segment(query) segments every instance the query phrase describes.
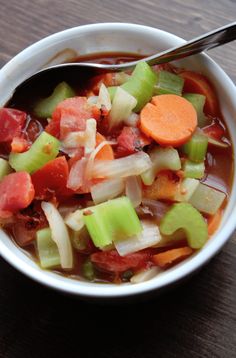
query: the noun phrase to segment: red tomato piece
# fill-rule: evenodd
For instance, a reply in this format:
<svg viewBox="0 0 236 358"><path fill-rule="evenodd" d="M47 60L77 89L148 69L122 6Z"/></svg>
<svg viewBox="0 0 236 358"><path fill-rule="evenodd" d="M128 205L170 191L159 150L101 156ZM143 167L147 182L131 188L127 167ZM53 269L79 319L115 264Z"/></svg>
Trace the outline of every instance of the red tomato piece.
<svg viewBox="0 0 236 358"><path fill-rule="evenodd" d="M21 153L27 151L29 148L29 144L27 140L25 138L21 137L14 137L11 143L11 152L16 153Z"/></svg>
<svg viewBox="0 0 236 358"><path fill-rule="evenodd" d="M219 105L217 96L215 90L213 86L206 77L201 74L195 72L189 71L184 71L180 73L180 75L184 80L184 89L183 87L184 92L203 94L206 98L204 109L205 114L210 115L213 117L217 117L219 113Z"/></svg>
<svg viewBox="0 0 236 358"><path fill-rule="evenodd" d="M202 127L203 132L209 136L210 137L214 139L219 140L223 137L225 133L225 129L218 123L214 123L210 125L203 128Z"/></svg>
<svg viewBox="0 0 236 358"><path fill-rule="evenodd" d="M0 108L0 142L11 142L14 137L20 136L21 132L26 120L26 113L19 110L8 108Z"/></svg>
<svg viewBox="0 0 236 358"><path fill-rule="evenodd" d="M120 157L129 155L141 150L145 146L151 143L151 139L150 139L143 134L142 134L138 128L128 127L123 127L123 128L120 134L117 139L118 144L116 150L116 155Z"/></svg>
<svg viewBox="0 0 236 358"><path fill-rule="evenodd" d="M54 120L56 119L52 120L51 120L47 126L45 127L45 131L55 137L59 139L60 137L60 119Z"/></svg>
<svg viewBox="0 0 236 358"><path fill-rule="evenodd" d="M91 254L91 261L99 268L106 271L113 272L123 272L129 269L139 269L143 268L147 266L150 260L151 256L150 252L146 251L142 251L131 254L124 256L120 256L116 250L109 251L101 251Z"/></svg>
<svg viewBox="0 0 236 358"><path fill-rule="evenodd" d="M75 131L84 131L86 126L86 119L93 118L96 113L93 108L93 106L90 106L87 102L87 97L74 97L65 100L60 103L53 112L52 119L48 126L47 131L52 134L52 131L58 135L58 120L60 124L60 138L64 139L68 133ZM52 122L56 121L56 123Z"/></svg>
<svg viewBox="0 0 236 358"><path fill-rule="evenodd" d="M47 163L41 168L32 174L31 178L35 189L35 198L41 200L49 198L52 196L56 196L58 199L64 196L73 195L73 192L66 187L69 173L68 164L66 158L63 156L55 159Z"/></svg>
<svg viewBox="0 0 236 358"><path fill-rule="evenodd" d="M20 172L12 173L4 177L0 183L0 199L1 197L0 206L0 218L10 217L14 213L21 209L26 208L32 201L34 197L35 191L31 179L30 175L26 172Z"/></svg>

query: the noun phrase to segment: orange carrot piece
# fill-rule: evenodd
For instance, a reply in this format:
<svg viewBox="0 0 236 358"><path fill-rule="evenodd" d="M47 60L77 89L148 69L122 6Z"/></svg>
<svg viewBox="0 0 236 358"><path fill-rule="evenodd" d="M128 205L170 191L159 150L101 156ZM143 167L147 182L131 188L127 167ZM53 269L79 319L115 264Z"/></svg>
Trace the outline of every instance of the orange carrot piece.
<svg viewBox="0 0 236 358"><path fill-rule="evenodd" d="M96 159L103 160L112 160L114 159L114 155L112 147L108 144L107 144L100 150L96 156ZM97 146L102 142L106 140L104 136L97 132L96 137L96 146Z"/></svg>
<svg viewBox="0 0 236 358"><path fill-rule="evenodd" d="M173 94L166 94L153 97L150 104L149 102L142 110L140 117L140 128L146 135L151 137L158 143L164 145L179 146L188 141L197 127L197 113L191 103L184 98Z"/></svg>
<svg viewBox="0 0 236 358"><path fill-rule="evenodd" d="M153 262L157 265L163 268L164 267L173 263L178 260L184 259L185 258L193 253L193 250L189 247L181 247L183 248L178 248L169 250L155 255L153 257Z"/></svg>
<svg viewBox="0 0 236 358"><path fill-rule="evenodd" d="M176 180L176 176L174 179L172 171L165 171L159 172L155 181L154 181L152 185L148 186L146 186L143 190L143 197L150 199L157 200L173 200L174 197L177 191L179 186L179 182L177 181Z"/></svg>
<svg viewBox="0 0 236 358"><path fill-rule="evenodd" d="M215 117L219 114L219 104L216 92L213 86L206 77L201 74L191 71L184 71L179 74L184 80L184 89L183 87L184 92L196 93L204 95L206 98L206 102L204 108L205 115L206 114Z"/></svg>
<svg viewBox="0 0 236 358"><path fill-rule="evenodd" d="M218 228L220 224L222 218L223 212L223 211L220 207L216 213L215 215L210 217L208 221L208 233L209 235L213 235Z"/></svg>

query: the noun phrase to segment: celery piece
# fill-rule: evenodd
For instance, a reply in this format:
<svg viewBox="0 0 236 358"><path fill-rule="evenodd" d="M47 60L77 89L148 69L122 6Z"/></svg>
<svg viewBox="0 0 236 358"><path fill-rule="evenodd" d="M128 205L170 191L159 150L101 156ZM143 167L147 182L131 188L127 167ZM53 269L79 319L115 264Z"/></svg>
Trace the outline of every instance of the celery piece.
<svg viewBox="0 0 236 358"><path fill-rule="evenodd" d="M206 213L204 214L214 215L220 207L226 197L226 194L222 192L208 186L202 183L200 183L198 187L191 197L189 201L195 208L201 212Z"/></svg>
<svg viewBox="0 0 236 358"><path fill-rule="evenodd" d="M183 87L184 83L184 79L179 76L168 71L163 70L158 73L158 78L157 83L154 87L154 94L158 95L163 94L175 94L181 96L182 94Z"/></svg>
<svg viewBox="0 0 236 358"><path fill-rule="evenodd" d="M205 167L204 162L202 162L196 163L189 160L186 160L183 165L184 175L187 178L192 178L199 179L203 178L205 171Z"/></svg>
<svg viewBox="0 0 236 358"><path fill-rule="evenodd" d="M10 173L11 173L12 170L7 160L6 160L2 158L0 158L0 180L4 179L2 178L4 177Z"/></svg>
<svg viewBox="0 0 236 358"><path fill-rule="evenodd" d="M9 157L9 162L12 168L18 171L27 171L28 173L32 173L40 168L49 161L56 158L59 152L60 142L54 137L46 132L42 132L32 145L30 149L26 152L22 153L11 153Z"/></svg>
<svg viewBox="0 0 236 358"><path fill-rule="evenodd" d="M87 249L90 238L89 234L85 226L80 230L78 231L71 230L70 236L72 247L79 251L83 251Z"/></svg>
<svg viewBox="0 0 236 358"><path fill-rule="evenodd" d="M190 160L194 162L201 162L205 159L206 151L207 153L208 142L208 138L204 135L199 133L195 133L188 142L183 145L182 148L183 152L187 155Z"/></svg>
<svg viewBox="0 0 236 358"><path fill-rule="evenodd" d="M83 263L82 268L82 273L84 277L90 281L93 281L95 277L94 267L92 262L88 259Z"/></svg>
<svg viewBox="0 0 236 358"><path fill-rule="evenodd" d="M177 192L174 197L174 200L177 201L181 202L185 202L189 201L189 200L197 188L199 184L199 180L194 179L190 178L185 178L180 185Z"/></svg>
<svg viewBox="0 0 236 358"><path fill-rule="evenodd" d="M143 108L145 104L149 102L153 95L154 87L157 81L157 76L149 65L145 62L139 62L136 66L129 80L122 85L121 86L124 90L131 94L131 95L137 99L137 104L133 112L139 112Z"/></svg>
<svg viewBox="0 0 236 358"><path fill-rule="evenodd" d="M115 95L116 91L118 87L119 86L110 86L112 87L107 87L108 92L110 96L111 101L113 101L113 99Z"/></svg>
<svg viewBox="0 0 236 358"><path fill-rule="evenodd" d="M34 113L37 117L42 118L47 118L51 117L54 110L57 105L64 100L68 98L73 97L76 95L73 89L65 82L60 82L55 88L53 92L49 97L39 100L37 104L35 106L33 110Z"/></svg>
<svg viewBox="0 0 236 358"><path fill-rule="evenodd" d="M127 197L121 197L116 199L110 200L104 203L91 207L87 210L83 210L84 220L86 226L95 246L101 248L111 244L113 240L125 238L141 233L142 227L138 217L130 201Z"/></svg>
<svg viewBox="0 0 236 358"><path fill-rule="evenodd" d="M172 235L176 231L180 229L184 230L187 236L188 244L191 248L198 249L204 245L208 238L208 232L207 225L203 217L191 204L187 203L178 203L173 205L163 218L160 224L160 230L163 235Z"/></svg>
<svg viewBox="0 0 236 358"><path fill-rule="evenodd" d="M153 164L152 167L141 174L141 178L144 184L146 185L150 185L154 182L156 175L159 171L167 169L175 171L181 169L181 163L179 155L177 150L171 147L164 148L158 147L156 147L149 153L151 160Z"/></svg>
<svg viewBox="0 0 236 358"><path fill-rule="evenodd" d="M60 264L60 257L58 249L56 243L52 240L50 228L46 228L39 230L36 234L37 241L37 246L40 262L41 267L45 268L49 268L57 266L61 265Z"/></svg>
<svg viewBox="0 0 236 358"><path fill-rule="evenodd" d="M197 113L198 126L201 128L207 125L208 124L208 120L203 111L203 110L205 103L206 98L204 95L192 93L186 93L182 96L186 99L192 104L195 109Z"/></svg>

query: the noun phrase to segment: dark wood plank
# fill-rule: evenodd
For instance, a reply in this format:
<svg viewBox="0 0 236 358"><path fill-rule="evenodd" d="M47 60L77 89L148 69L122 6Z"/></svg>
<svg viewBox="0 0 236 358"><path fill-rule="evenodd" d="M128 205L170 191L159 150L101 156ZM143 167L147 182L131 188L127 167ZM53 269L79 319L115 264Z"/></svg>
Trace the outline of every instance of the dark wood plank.
<svg viewBox="0 0 236 358"><path fill-rule="evenodd" d="M33 282L19 273L2 260L0 262L0 358L57 357L95 357L113 358L120 357L129 358L133 357L198 358L227 358L236 356L236 235L234 234L221 253L216 257L197 275L184 285L160 297L141 303L133 299L132 305L100 306L94 303L85 303L44 288ZM18 0L5 1L1 0L0 21L1 37L0 46L0 67L23 48L49 34L66 28L87 23L98 22L118 21L140 23L160 28L174 33L187 39L235 20L236 1L232 0L205 1L163 0L156 1L146 0L138 0L128 3L124 0L113 1L109 0L38 0L34 2L27 0ZM235 43L211 51L211 55L226 71L236 82L235 51Z"/></svg>

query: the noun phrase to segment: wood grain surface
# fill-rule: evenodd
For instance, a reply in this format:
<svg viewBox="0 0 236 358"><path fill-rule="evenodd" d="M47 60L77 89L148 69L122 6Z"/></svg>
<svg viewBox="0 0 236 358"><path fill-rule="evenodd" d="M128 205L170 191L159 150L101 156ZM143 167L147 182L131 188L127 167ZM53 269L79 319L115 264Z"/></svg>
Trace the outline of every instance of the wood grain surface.
<svg viewBox="0 0 236 358"><path fill-rule="evenodd" d="M235 233L222 251L200 272L185 284L159 297L138 304L134 298L131 305L100 305L82 302L47 289L31 281L0 259L0 358L20 358L99 357L110 358L153 357L162 358L183 357L236 358L236 237ZM235 20L236 0L161 0L157 1L145 0L128 1L122 0L8 0L0 0L0 67L26 46L54 32L82 24L98 22L133 22L157 27L171 32L188 39ZM236 43L232 43L211 51L211 55L224 69L236 83Z"/></svg>

